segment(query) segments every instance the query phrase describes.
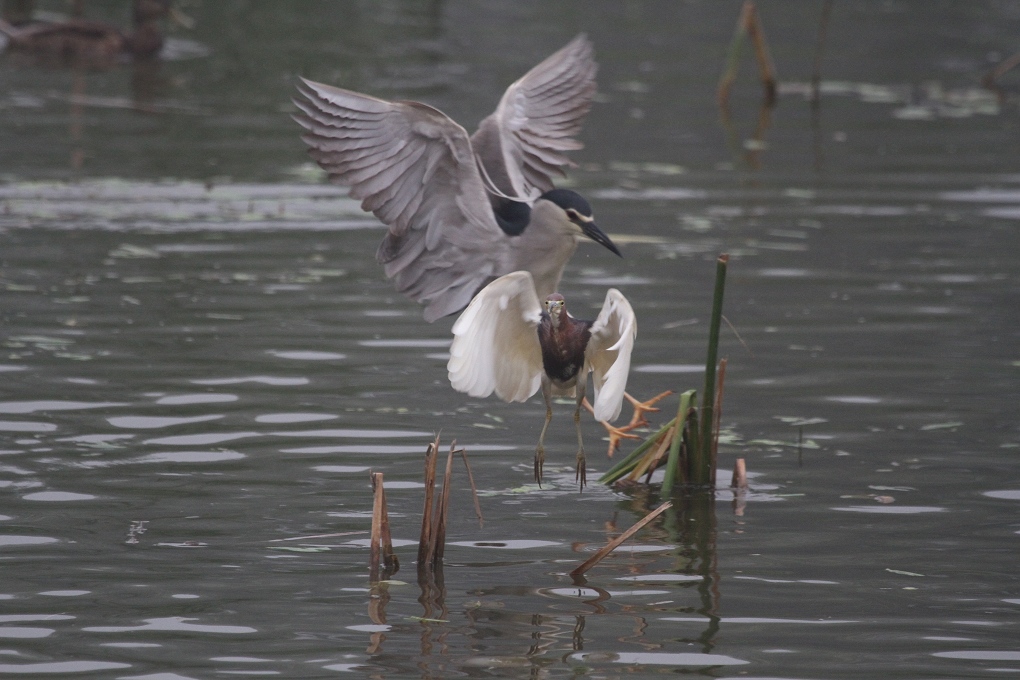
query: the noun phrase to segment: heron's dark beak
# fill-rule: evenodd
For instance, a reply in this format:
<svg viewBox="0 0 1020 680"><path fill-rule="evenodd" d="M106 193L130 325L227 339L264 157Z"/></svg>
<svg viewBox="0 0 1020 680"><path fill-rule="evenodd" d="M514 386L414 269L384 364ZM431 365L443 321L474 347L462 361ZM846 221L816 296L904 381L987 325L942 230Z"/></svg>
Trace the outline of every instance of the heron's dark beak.
<svg viewBox="0 0 1020 680"><path fill-rule="evenodd" d="M618 256L622 257L622 254L617 247L605 233L598 227L594 221L584 221L579 225L584 235L603 246Z"/></svg>

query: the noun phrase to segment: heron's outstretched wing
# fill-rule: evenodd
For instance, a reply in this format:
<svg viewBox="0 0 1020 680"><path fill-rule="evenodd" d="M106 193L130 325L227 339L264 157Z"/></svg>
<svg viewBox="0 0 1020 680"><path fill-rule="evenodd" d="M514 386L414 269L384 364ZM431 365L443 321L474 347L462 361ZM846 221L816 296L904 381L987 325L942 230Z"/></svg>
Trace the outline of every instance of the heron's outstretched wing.
<svg viewBox="0 0 1020 680"><path fill-rule="evenodd" d="M591 338L586 349L586 364L592 372L595 393L594 406L594 417L600 421L613 421L620 413L630 367L631 355L637 331L636 317L627 299L617 289L610 289L607 293L601 312L590 328Z"/></svg>
<svg viewBox="0 0 1020 680"><path fill-rule="evenodd" d="M294 100L300 111L293 118L307 130L303 137L312 155L335 183L350 187L350 196L362 200L362 209L373 212L390 230L376 254L388 277L394 280L399 291L428 304L424 317L430 321L462 309L480 287L500 273L508 248L506 238L496 222L465 130L437 109L415 102L391 102L302 79L299 89L304 98Z"/></svg>
<svg viewBox="0 0 1020 680"><path fill-rule="evenodd" d="M536 294L531 274L525 271L516 271L496 279L477 294L455 323L452 330L454 335L448 365L449 379L456 390L478 397L488 396L494 391L503 401L525 401L539 389L543 372L542 355L536 328L541 320L542 308Z"/></svg>
<svg viewBox="0 0 1020 680"><path fill-rule="evenodd" d="M582 33L561 49L537 65L507 89L495 112L481 122L471 141L483 167L501 192L525 199L553 189L552 174L564 175L563 167L574 165L562 152L580 149L583 145L575 139L595 95L597 66L592 44Z"/></svg>

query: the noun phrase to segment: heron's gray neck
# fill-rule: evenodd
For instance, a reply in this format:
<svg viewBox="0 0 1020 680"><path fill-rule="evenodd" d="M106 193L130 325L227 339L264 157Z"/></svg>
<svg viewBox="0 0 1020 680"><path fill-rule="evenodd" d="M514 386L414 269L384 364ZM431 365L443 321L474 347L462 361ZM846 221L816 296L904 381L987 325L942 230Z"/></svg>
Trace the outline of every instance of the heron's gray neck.
<svg viewBox="0 0 1020 680"><path fill-rule="evenodd" d="M530 225L519 235L511 239L511 271L524 269L530 271L534 280L537 295L540 300L557 291L564 267L577 248L578 241L576 236L560 226L557 213L560 209L547 201L538 200L532 208Z"/></svg>

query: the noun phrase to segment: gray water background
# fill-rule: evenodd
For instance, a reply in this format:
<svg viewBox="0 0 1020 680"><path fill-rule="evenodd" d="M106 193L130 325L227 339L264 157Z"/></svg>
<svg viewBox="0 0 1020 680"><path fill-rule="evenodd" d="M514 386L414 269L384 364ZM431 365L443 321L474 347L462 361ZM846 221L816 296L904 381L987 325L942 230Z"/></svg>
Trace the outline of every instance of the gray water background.
<svg viewBox="0 0 1020 680"><path fill-rule="evenodd" d="M982 75L1020 48L1020 4L1003 1L834 3L822 65L819 107L808 101L822 2L758 3L781 84L776 108L763 113L755 64L745 49L726 124L715 102L716 88L740 2L217 2L181 2L196 26L174 30L156 66L78 72L4 55L0 67L0 675L174 679L252 675L291 677L652 677L677 674L749 678L992 678L1020 675L1018 290L1020 203L1019 73L1006 74L998 95L980 86ZM310 166L289 113L298 75L389 98L426 100L472 129L515 78L582 30L590 34L600 63L599 98L587 120L569 184L591 198L599 224L623 247L624 260L583 244L565 274L563 291L576 315L595 314L609 285L627 294L640 320L629 391L644 399L664 390L700 389L715 257L731 255L721 355L728 358L718 490L713 501L678 497L676 506L575 584L567 572L661 501L656 486L617 492L595 484L579 495L573 482L574 433L567 404L556 407L543 489L531 484L531 460L542 417L541 399L513 405L456 394L445 379L450 319L431 324L385 280L373 256L383 229ZM439 584L419 584L414 567L425 444L438 432L468 449L486 523L478 527L461 467L455 468L446 564ZM370 470L384 472L401 569L382 587L368 583ZM598 424L584 420L592 477L609 468ZM735 503L727 475L737 456L747 460L751 491ZM94 1L89 14L126 24L124 3ZM665 422L675 397L651 420Z"/></svg>

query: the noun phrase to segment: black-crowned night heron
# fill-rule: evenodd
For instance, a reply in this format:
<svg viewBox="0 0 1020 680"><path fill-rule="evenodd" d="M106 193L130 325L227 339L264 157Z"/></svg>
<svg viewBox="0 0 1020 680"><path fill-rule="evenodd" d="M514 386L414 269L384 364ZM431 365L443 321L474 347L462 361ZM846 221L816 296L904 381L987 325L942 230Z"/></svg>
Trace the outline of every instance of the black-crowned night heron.
<svg viewBox="0 0 1020 680"><path fill-rule="evenodd" d="M619 254L617 247L595 224L589 203L575 191L554 188L551 175L572 164L563 152L582 147L576 138L596 90L592 44L582 34L532 69L507 89L494 113L484 119L470 139L465 129L436 108L414 101L388 101L302 79L295 120L305 128L304 138L311 154L335 183L350 187L350 194L390 228L376 255L399 291L426 305L424 316L430 322L463 309L480 289L495 278L521 269L532 273L538 296L543 299L557 289L564 267L584 236Z"/></svg>
<svg viewBox="0 0 1020 680"><path fill-rule="evenodd" d="M563 296L553 292L540 303L532 275L524 270L499 277L481 290L455 322L448 366L449 378L454 389L476 397L486 397L493 393L505 401L525 401L541 388L546 406L546 417L536 450L534 469L536 481L541 481L544 458L544 438L552 416L552 396L565 394L577 398L574 419L578 441L576 477L583 489L586 482L584 449L580 423L580 410L585 397L588 374L593 373L595 419L603 422L615 420L621 410L637 328L635 315L627 299L616 288L608 291L600 313L594 321L576 319L568 314Z"/></svg>

